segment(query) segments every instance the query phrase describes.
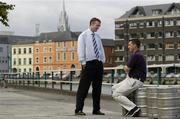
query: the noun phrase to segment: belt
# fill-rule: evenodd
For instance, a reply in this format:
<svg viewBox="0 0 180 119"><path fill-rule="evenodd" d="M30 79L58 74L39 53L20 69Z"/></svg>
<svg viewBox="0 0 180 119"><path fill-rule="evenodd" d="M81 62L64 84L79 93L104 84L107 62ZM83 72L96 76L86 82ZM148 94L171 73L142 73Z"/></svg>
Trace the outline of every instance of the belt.
<svg viewBox="0 0 180 119"><path fill-rule="evenodd" d="M93 60L87 61L87 63L98 62L102 62L96 59Z"/></svg>

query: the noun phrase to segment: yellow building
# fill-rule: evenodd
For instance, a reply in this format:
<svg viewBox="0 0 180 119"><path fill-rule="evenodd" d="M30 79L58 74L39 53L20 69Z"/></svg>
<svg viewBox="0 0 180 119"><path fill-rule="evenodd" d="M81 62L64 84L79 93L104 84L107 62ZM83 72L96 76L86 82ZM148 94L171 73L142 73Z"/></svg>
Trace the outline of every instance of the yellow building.
<svg viewBox="0 0 180 119"><path fill-rule="evenodd" d="M22 44L18 45L12 45L12 52L11 50L12 56L12 65L11 63L13 71L16 72L22 73L22 72L24 73L29 72L29 73L33 72L33 45L31 44Z"/></svg>

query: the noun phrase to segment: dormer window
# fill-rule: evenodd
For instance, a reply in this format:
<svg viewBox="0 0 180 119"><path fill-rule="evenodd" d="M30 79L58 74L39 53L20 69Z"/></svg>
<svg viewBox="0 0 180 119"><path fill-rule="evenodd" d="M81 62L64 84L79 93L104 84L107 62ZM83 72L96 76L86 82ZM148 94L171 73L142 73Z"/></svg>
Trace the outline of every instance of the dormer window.
<svg viewBox="0 0 180 119"><path fill-rule="evenodd" d="M154 9L153 11L152 9L152 14L153 16L157 16L161 14L162 14L162 10L160 9Z"/></svg>

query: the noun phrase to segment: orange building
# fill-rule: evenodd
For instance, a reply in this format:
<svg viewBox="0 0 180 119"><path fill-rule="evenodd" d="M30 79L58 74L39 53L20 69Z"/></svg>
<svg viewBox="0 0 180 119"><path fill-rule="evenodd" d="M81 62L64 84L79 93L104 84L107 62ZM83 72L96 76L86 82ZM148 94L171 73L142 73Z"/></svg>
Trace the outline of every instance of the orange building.
<svg viewBox="0 0 180 119"><path fill-rule="evenodd" d="M33 57L34 65L33 63L33 68L35 72L41 72L41 74L45 72L58 71L65 69L70 69L74 68L77 69L81 69L81 66L78 60L77 49L77 39L79 34L78 34L74 32L53 32L49 33L42 33L40 37L40 40L35 42L33 45L34 54ZM106 67L112 67L113 65L113 57L114 45L114 41L111 39L102 39L102 43L104 47L106 57L106 61L104 65ZM46 39L48 40L43 40Z"/></svg>

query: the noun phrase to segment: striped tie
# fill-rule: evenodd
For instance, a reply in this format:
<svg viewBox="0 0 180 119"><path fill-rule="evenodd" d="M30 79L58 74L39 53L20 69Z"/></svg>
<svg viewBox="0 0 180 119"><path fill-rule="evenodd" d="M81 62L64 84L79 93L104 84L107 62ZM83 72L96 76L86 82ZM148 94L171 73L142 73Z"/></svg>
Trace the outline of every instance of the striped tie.
<svg viewBox="0 0 180 119"><path fill-rule="evenodd" d="M92 36L93 42L94 50L97 60L99 57L99 52L96 41L95 36L94 32L93 34L92 32Z"/></svg>

